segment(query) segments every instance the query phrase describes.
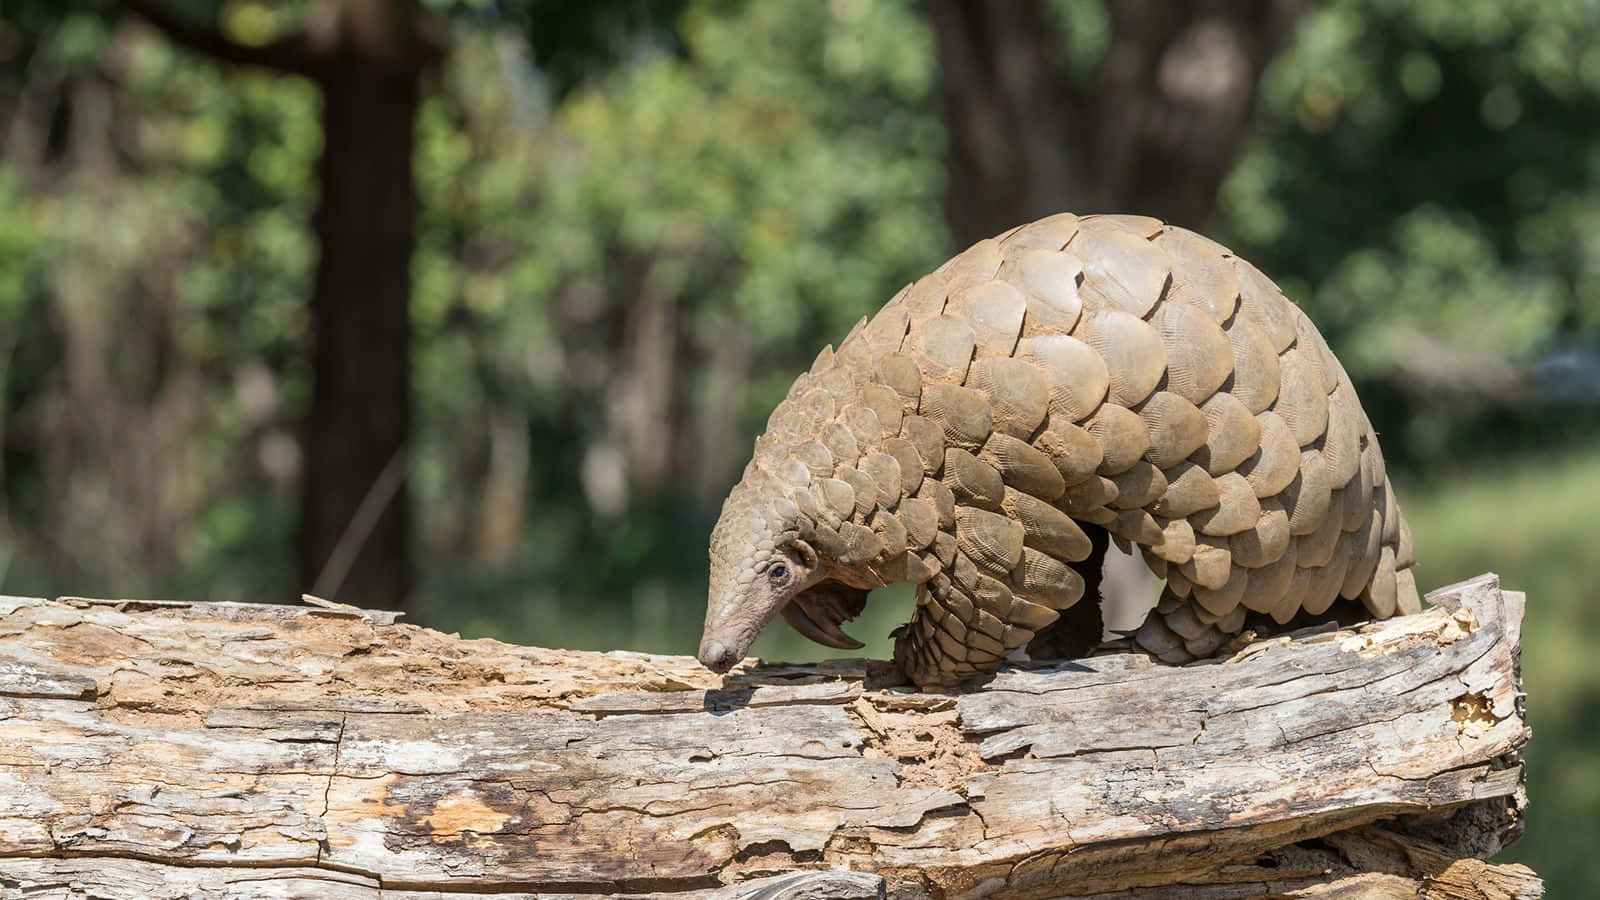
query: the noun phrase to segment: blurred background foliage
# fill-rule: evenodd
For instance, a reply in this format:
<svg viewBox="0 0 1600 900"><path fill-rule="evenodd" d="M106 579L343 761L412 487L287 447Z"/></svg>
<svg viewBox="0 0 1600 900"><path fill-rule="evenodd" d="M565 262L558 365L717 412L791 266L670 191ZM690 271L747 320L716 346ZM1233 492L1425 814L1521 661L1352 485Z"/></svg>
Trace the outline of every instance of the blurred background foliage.
<svg viewBox="0 0 1600 900"><path fill-rule="evenodd" d="M669 3L438 0L405 9L428 33L414 118L415 231L409 269L409 485L392 502L411 512L397 554L366 553L359 566L415 569L406 607L424 625L551 646L688 652L702 617L706 534L768 411L816 351L986 225L1060 208L1152 212L1209 232L1256 262L1312 313L1361 387L1412 516L1426 588L1492 569L1530 596L1525 659L1531 722L1529 836L1509 853L1537 867L1556 896L1583 896L1600 874L1600 675L1582 663L1600 637L1600 607L1586 570L1599 549L1589 517L1600 501L1600 5L1592 0L1263 0L1185 5L1181 15L1138 0L1045 0L986 5L962 0L677 0ZM178 27L111 3L0 2L0 591L286 601L310 586L303 559L307 441L319 364L313 341L329 74L287 75L196 49L194 28L213 23L238 60L325 20L341 3L170 2ZM905 597L872 605L859 631L882 656ZM815 659L825 651L774 632L757 652ZM376 606L400 599L349 589L339 599Z"/></svg>

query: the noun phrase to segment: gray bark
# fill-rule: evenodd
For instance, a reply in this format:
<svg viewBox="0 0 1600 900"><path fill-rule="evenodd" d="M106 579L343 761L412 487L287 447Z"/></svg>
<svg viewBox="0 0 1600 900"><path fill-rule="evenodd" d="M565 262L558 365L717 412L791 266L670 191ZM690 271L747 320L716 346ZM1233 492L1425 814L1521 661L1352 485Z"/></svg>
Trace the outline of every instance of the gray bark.
<svg viewBox="0 0 1600 900"><path fill-rule="evenodd" d="M1525 867L1482 863L1519 829L1525 724L1518 666L1522 599L1488 576L1435 593L1426 612L1369 626L1259 639L1224 660L1171 668L1125 653L1000 674L955 694L906 689L884 662L742 666L724 680L685 657L544 650L441 634L352 608L0 598L0 886L60 897L282 897L419 898L443 891L523 898L588 893L677 897L1112 897L1397 896L1536 897L1540 883Z"/></svg>

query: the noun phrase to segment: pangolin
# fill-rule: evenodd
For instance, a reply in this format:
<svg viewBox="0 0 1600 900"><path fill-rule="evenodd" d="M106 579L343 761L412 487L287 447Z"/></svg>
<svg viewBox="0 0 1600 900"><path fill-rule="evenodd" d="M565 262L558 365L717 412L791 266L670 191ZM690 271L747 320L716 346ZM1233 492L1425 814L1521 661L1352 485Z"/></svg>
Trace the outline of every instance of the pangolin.
<svg viewBox="0 0 1600 900"><path fill-rule="evenodd" d="M862 611L869 590L901 581L917 585L916 612L897 634L894 660L920 686L951 685L999 665L1081 599L1101 528L1125 547L1135 546L1165 586L1134 642L1165 663L1211 655L1243 627L1250 610L1284 623L1301 612L1320 617L1342 596L1377 618L1419 611L1412 539L1388 479L1376 436L1343 368L1310 320L1255 267L1204 236L1142 216L1059 214L980 242L904 289L801 374L772 415L711 536L709 597L699 661L724 672L742 657L760 630L779 614L805 636L832 647L860 647L839 626Z"/></svg>

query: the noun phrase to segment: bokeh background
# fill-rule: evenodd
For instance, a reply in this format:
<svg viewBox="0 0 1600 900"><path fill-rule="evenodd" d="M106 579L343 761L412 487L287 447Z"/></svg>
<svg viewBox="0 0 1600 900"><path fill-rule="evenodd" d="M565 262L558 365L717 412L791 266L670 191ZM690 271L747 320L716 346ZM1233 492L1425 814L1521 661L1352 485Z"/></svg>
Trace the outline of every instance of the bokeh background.
<svg viewBox="0 0 1600 900"><path fill-rule="evenodd" d="M427 626L550 646L690 652L703 614L706 534L768 411L816 349L969 241L1054 210L1145 212L1207 232L1256 262L1311 313L1359 384L1415 530L1425 589L1491 569L1529 595L1525 661L1531 723L1528 835L1508 855L1537 867L1557 897L1588 896L1600 880L1600 688L1600 609L1594 584L1600 480L1600 11L1597 0L1003 0L426 0L101 0L0 1L0 592L291 602L303 589L366 606L401 606ZM905 595L875 602L857 631L882 656ZM775 629L758 653L814 659L826 652Z"/></svg>

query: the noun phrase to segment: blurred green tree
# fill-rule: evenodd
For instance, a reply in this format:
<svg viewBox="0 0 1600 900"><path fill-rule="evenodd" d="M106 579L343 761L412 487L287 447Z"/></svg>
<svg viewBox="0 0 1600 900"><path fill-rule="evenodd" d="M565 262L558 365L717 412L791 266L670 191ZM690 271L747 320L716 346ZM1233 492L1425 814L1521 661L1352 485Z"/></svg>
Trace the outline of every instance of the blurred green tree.
<svg viewBox="0 0 1600 900"><path fill-rule="evenodd" d="M437 568L423 593L428 613L471 628L538 639L680 647L691 640L705 576L704 536L767 411L819 346L940 258L947 245L938 214L938 123L928 104L932 72L927 30L911 4L835 1L815 13L784 4L690 4L670 39L643 43L631 64L579 82L549 115L526 45L498 31L462 32L439 94L424 107L421 164L424 203L417 300L424 446L418 477L419 505L429 510L425 545L465 564Z"/></svg>
<svg viewBox="0 0 1600 900"><path fill-rule="evenodd" d="M1600 330L1600 247L1594 236L1600 201L1600 132L1600 10L1593 2L1340 0L1307 17L1291 45L1264 76L1258 115L1240 160L1223 183L1218 231L1269 271L1310 309L1358 381L1393 454L1414 464L1458 456L1462 446L1485 443L1508 451L1591 434L1600 392L1600 366L1592 348Z"/></svg>
<svg viewBox="0 0 1600 900"><path fill-rule="evenodd" d="M26 246L29 255L7 262L1 369L6 373L0 451L8 583L39 586L72 582L104 592L196 591L199 596L239 596L249 582L286 592L291 586L279 570L292 516L276 497L294 479L299 454L283 413L302 407L299 356L311 246L300 223L309 217L308 186L317 138L315 108L304 83L250 79L219 87L214 70L186 64L140 29L112 23L99 9L79 4L18 3L0 18L0 80L4 114L3 215L8 244Z"/></svg>

